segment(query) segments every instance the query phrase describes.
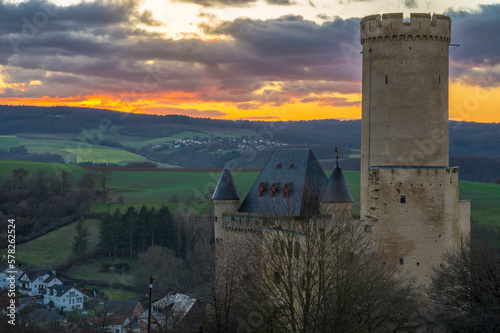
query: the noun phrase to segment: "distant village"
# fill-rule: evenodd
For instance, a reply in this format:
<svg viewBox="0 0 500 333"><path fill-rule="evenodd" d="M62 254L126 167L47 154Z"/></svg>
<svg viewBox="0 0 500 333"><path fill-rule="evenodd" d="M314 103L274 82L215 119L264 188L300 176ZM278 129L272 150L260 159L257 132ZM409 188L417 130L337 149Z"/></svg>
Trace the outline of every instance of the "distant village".
<svg viewBox="0 0 500 333"><path fill-rule="evenodd" d="M222 151L235 149L242 150L255 150L285 146L288 144L267 140L260 140L241 138L223 138L219 137L211 138L205 138L195 137L193 138L186 138L178 140L166 141L159 144L154 144L150 146L150 149L154 151L162 151L170 149L180 149L192 146L202 149L220 145L226 147L223 149L219 147L216 151L222 152Z"/></svg>

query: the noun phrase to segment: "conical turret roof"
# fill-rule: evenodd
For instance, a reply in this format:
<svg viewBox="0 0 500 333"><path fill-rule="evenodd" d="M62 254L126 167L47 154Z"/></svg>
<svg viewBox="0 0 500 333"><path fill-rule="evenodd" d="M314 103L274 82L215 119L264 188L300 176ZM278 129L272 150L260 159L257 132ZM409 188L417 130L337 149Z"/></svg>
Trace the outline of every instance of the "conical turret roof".
<svg viewBox="0 0 500 333"><path fill-rule="evenodd" d="M353 198L347 184L341 169L337 161L323 193L321 200L321 202L330 203L345 203L354 202Z"/></svg>
<svg viewBox="0 0 500 333"><path fill-rule="evenodd" d="M218 183L213 195L211 199L226 200L239 200L240 196L235 185L234 181L229 168L225 165Z"/></svg>

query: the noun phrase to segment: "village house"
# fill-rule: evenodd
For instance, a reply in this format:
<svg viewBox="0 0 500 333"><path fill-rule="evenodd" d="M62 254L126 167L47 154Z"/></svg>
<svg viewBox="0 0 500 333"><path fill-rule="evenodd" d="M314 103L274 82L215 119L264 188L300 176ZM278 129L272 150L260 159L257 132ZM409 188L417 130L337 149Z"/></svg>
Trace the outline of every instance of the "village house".
<svg viewBox="0 0 500 333"><path fill-rule="evenodd" d="M83 303L87 298L87 296L73 286L61 285L54 285L50 287L47 287L44 299L44 304L51 305L59 310L68 311L83 309Z"/></svg>
<svg viewBox="0 0 500 333"><path fill-rule="evenodd" d="M17 289L22 293L31 296L35 296L44 295L47 288L57 285L63 285L62 281L57 277L55 271L45 270L28 270L23 273L19 278L18 283L19 288Z"/></svg>
<svg viewBox="0 0 500 333"><path fill-rule="evenodd" d="M14 282L16 286L18 285L18 281L20 277L24 272L20 269L16 268L11 268L6 264L1 263L3 264L0 264L0 290L5 289L9 289L10 286L12 282L11 277L13 274L15 278Z"/></svg>

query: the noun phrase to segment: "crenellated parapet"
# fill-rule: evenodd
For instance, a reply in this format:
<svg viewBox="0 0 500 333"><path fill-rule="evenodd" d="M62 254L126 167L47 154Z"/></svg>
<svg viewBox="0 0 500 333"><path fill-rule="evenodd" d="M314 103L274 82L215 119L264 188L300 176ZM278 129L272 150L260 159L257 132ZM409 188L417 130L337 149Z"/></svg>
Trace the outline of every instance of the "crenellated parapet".
<svg viewBox="0 0 500 333"><path fill-rule="evenodd" d="M259 214L255 214L239 212L233 213L226 212L222 214L222 228L226 230L247 231L259 232L268 224L265 219L263 215Z"/></svg>
<svg viewBox="0 0 500 333"><path fill-rule="evenodd" d="M409 22L403 22L403 13L388 13L381 16L380 14L367 16L361 20L361 43L389 40L416 40L414 39L440 41L449 43L451 34L451 20L449 16L435 14L431 15L426 13L411 13Z"/></svg>

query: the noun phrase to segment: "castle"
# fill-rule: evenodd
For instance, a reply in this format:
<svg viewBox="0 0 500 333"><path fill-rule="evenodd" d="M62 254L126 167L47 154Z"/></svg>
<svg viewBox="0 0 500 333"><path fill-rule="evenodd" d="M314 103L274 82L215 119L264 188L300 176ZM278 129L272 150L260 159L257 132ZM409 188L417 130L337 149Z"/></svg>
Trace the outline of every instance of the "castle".
<svg viewBox="0 0 500 333"><path fill-rule="evenodd" d="M363 224L382 252L386 263L396 265L411 277L417 286L424 286L429 282L433 267L441 266L445 251L463 246L463 240L470 235L470 202L458 200L458 167L449 167L448 138L448 59L451 25L450 17L441 15L411 14L409 23L404 21L402 13L367 16L361 20L361 43L363 47L361 168L360 215L358 222ZM334 220L352 220L353 201L338 162L328 180L311 150L295 148L276 149L242 203L230 172L226 167L223 171L213 196L216 253L222 250L226 241L241 242L248 235L265 227L264 214L304 216L304 209L315 209L320 214Z"/></svg>

